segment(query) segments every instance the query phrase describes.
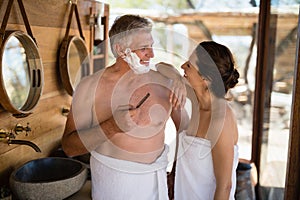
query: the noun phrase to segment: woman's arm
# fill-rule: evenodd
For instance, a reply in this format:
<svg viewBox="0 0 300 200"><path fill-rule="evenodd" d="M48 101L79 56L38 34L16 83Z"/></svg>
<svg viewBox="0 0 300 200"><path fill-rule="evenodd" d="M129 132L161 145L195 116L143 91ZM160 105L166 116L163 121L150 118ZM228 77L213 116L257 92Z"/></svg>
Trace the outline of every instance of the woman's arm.
<svg viewBox="0 0 300 200"><path fill-rule="evenodd" d="M233 184L231 180L232 176L232 170L233 166L234 154L235 136L237 131L235 122L232 118L232 114L229 108L227 108L223 128L216 142L211 142L216 144L212 148L212 153L214 170L216 181L216 189L214 198L215 200L222 199L228 199L231 191L232 184ZM222 118L218 120L223 120Z"/></svg>
<svg viewBox="0 0 300 200"><path fill-rule="evenodd" d="M186 100L186 96L187 94L185 86L186 82L175 67L167 63L161 62L155 65L155 66L158 72L169 79L171 79L173 83L172 82L172 87L171 89L172 91L170 95L170 101L175 109L179 107L183 108L185 104Z"/></svg>

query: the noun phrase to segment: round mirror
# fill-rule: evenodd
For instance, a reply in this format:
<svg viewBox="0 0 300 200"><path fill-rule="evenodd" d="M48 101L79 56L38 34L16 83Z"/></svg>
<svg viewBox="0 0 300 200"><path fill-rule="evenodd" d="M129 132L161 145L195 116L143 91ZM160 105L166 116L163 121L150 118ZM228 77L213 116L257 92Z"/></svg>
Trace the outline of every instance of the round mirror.
<svg viewBox="0 0 300 200"><path fill-rule="evenodd" d="M1 80L0 89L1 98L0 101L2 106L17 117L26 116L30 114L40 98L43 84L43 71L42 64L37 47L35 43L30 36L20 31L6 31L4 38L1 44L1 55L0 76Z"/></svg>
<svg viewBox="0 0 300 200"><path fill-rule="evenodd" d="M75 36L70 36L69 35L68 40L64 40L61 45L60 52L59 67L63 85L68 94L72 95L77 85L82 78L90 74L90 69L89 71L90 65L90 60L88 55L88 51L85 44L84 40L79 37Z"/></svg>

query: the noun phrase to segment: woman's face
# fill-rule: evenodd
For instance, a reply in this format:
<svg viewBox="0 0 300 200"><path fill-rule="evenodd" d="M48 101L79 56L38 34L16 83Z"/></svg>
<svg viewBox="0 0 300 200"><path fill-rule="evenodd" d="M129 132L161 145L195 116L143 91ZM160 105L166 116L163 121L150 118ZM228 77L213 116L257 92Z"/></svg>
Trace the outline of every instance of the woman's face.
<svg viewBox="0 0 300 200"><path fill-rule="evenodd" d="M198 68L193 65L190 61L186 61L181 67L184 71L184 76L188 81L193 88L202 87L207 87L208 82L207 81L206 79L202 77L198 71Z"/></svg>

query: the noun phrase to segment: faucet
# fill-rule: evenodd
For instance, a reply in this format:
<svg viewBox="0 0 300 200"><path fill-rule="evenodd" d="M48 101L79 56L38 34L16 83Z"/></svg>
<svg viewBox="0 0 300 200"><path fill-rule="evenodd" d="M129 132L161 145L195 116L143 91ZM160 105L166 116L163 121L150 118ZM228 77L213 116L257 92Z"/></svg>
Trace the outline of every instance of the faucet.
<svg viewBox="0 0 300 200"><path fill-rule="evenodd" d="M12 139L13 138L14 140L15 136L12 132L7 131L3 129L0 129L0 140L8 139Z"/></svg>
<svg viewBox="0 0 300 200"><path fill-rule="evenodd" d="M0 129L0 141L3 140L7 140L7 142L9 145L12 144L27 145L31 147L37 152L41 152L40 148L35 144L32 142L25 140L18 140L14 139L16 138L15 134L11 131L7 131L3 129ZM28 123L26 127L24 127L20 125L18 123L14 129L15 133L18 134L18 132L26 131L26 136L30 130L31 132L30 126L29 128Z"/></svg>
<svg viewBox="0 0 300 200"><path fill-rule="evenodd" d="M10 144L16 144L23 145L27 145L31 147L37 152L41 152L40 148L35 144L32 142L25 140L17 140L13 139L12 141L11 139L7 141L9 145Z"/></svg>
<svg viewBox="0 0 300 200"><path fill-rule="evenodd" d="M28 122L26 127L21 125L22 124L16 124L14 128L14 132L17 134L19 134L21 132L25 131L26 133L26 137L31 130L30 126L29 128L29 124Z"/></svg>

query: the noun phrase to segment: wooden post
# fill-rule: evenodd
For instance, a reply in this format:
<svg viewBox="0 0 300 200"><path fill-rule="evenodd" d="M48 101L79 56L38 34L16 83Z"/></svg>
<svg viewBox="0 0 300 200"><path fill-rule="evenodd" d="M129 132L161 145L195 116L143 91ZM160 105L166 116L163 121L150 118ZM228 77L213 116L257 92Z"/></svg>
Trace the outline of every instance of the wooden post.
<svg viewBox="0 0 300 200"><path fill-rule="evenodd" d="M300 46L300 10L299 8L298 23L298 31L296 51L295 69L294 78L293 96L292 105L291 124L289 140L289 154L287 165L287 171L285 189L285 200L289 200L291 199L296 200L300 200L300 190L299 192L300 184L300 127L300 71L300 56L299 58L300 52L299 50Z"/></svg>

